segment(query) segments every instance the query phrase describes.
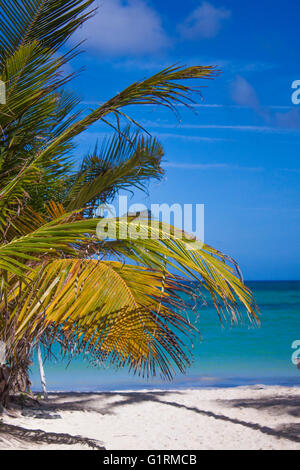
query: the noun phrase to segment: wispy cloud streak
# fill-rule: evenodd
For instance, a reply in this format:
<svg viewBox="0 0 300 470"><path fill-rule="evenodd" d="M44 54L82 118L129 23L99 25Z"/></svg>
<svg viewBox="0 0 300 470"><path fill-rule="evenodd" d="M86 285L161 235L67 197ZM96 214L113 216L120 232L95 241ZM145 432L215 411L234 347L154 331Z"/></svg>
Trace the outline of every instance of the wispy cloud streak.
<svg viewBox="0 0 300 470"><path fill-rule="evenodd" d="M164 166L168 168L180 169L189 170L231 170L254 171L262 171L265 169L261 167L244 167L242 166L223 163L207 164L187 163L165 162Z"/></svg>

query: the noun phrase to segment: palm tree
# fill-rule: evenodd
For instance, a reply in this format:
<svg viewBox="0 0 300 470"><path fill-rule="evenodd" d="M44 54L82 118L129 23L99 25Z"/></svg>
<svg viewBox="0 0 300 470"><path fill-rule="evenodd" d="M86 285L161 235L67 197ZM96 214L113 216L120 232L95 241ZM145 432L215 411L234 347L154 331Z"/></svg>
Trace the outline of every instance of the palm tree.
<svg viewBox="0 0 300 470"><path fill-rule="evenodd" d="M185 233L180 238L175 228L167 238L169 227L159 223L157 237L134 240L119 238L118 233L102 239L97 237L97 226L102 220L94 216L96 206L113 200L120 189L146 189L149 179L162 177L161 160L164 153L161 144L143 131L133 118L124 112L125 107L138 104L162 105L174 110L178 103L188 106L192 101L189 94L195 90L184 83L186 79L212 78L216 70L212 67L170 67L140 82L136 82L92 111L80 111L78 99L63 89L72 76L62 76L61 69L78 51L60 52L72 32L94 13L89 10L94 0L30 0L5 2L0 0L1 11L0 38L1 50L0 78L7 86L6 104L0 106L1 131L0 144L0 339L7 345L7 364L0 366L0 403L5 404L10 391L25 390L28 386L27 372L33 346L41 341L50 348L54 342L59 342L64 351L87 352L91 361L109 361L122 367L127 363L135 372L149 376L160 370L164 377L171 378L177 369L183 373L189 364L190 351L181 339L183 333L189 339L195 330L183 312L190 305L183 299L182 292L191 298L197 294L200 285L212 298L220 318L228 316L236 322L240 317L239 303L244 307L250 319L257 319L256 308L251 294L240 278L237 266L229 257L206 245L200 250L190 250L191 240ZM71 157L75 138L100 119L114 130L115 135L82 160L79 171ZM133 218L114 220L118 229L134 225L143 230L149 230L148 221ZM119 124L124 118L136 129L121 129Z"/></svg>

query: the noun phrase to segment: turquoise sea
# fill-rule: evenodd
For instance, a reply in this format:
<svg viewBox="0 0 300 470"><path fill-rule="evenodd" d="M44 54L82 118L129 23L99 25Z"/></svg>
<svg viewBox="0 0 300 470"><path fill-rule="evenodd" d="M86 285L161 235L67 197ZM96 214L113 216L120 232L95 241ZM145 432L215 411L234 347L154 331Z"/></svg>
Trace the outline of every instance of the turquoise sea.
<svg viewBox="0 0 300 470"><path fill-rule="evenodd" d="M185 375L177 375L173 382L165 382L158 378L149 381L128 374L127 370L117 370L112 367L107 369L91 367L86 361L78 358L67 367L67 363L46 362L45 367L48 387L49 391L101 391L131 389L164 388L226 387L233 386L259 384L300 385L300 371L292 362L292 343L298 339L300 345L300 281L278 281L274 282L262 281L246 283L253 291L261 313L261 327L253 329L248 324L232 327L221 327L214 309L212 305L199 308L198 313L200 317L196 325L202 335L202 342L198 339L193 350L194 356L193 363ZM40 384L38 371L35 360L32 370L33 390L40 390Z"/></svg>

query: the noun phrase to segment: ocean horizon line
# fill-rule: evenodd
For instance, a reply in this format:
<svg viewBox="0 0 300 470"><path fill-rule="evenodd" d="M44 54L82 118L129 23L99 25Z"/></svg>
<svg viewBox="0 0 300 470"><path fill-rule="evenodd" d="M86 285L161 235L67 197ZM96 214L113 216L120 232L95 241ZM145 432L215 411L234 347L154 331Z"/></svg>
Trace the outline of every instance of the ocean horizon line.
<svg viewBox="0 0 300 470"><path fill-rule="evenodd" d="M224 377L199 377L197 382L193 381L193 377L187 377L186 380L174 381L167 383L162 382L138 384L129 381L125 383L105 384L101 386L98 385L65 387L49 387L48 394L77 393L84 393L88 394L95 393L117 393L151 391L157 390L166 391L172 391L206 389L223 389L243 387L254 388L266 388L271 386L286 387L300 387L300 372L298 381L296 378L286 376L262 377L263 376L251 377L232 376ZM35 385L32 390L35 393L40 393L41 389Z"/></svg>

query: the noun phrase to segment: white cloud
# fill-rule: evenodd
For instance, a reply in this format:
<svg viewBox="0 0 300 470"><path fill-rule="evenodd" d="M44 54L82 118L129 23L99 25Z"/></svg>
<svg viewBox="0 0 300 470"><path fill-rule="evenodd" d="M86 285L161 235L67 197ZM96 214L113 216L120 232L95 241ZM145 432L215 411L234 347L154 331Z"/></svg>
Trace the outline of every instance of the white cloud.
<svg viewBox="0 0 300 470"><path fill-rule="evenodd" d="M262 107L260 103L259 99L254 88L250 84L247 80L246 80L241 76L239 74L231 84L231 95L234 102L239 106L252 108L254 111L264 119L264 121L270 124L272 120L271 115L268 109Z"/></svg>
<svg viewBox="0 0 300 470"><path fill-rule="evenodd" d="M192 12L186 19L183 24L179 25L179 31L183 37L188 39L201 38L211 38L216 36L221 28L223 21L230 18L231 14L230 10L223 8L217 8L208 2L204 1L201 6Z"/></svg>
<svg viewBox="0 0 300 470"><path fill-rule="evenodd" d="M254 88L241 76L237 76L231 84L231 94L232 98L237 105L245 107L250 107L268 123L274 127L262 128L273 132L292 132L300 130L300 115L297 109L289 106L270 106L269 109L262 107ZM278 112L276 113L268 111L277 109L287 109L289 112Z"/></svg>
<svg viewBox="0 0 300 470"><path fill-rule="evenodd" d="M241 76L237 76L231 84L231 94L232 98L237 105L249 107L254 109L258 109L260 105L259 106L259 101L256 93L253 87Z"/></svg>
<svg viewBox="0 0 300 470"><path fill-rule="evenodd" d="M163 29L161 19L157 12L149 6L146 0L97 0L98 10L95 16L86 23L75 33L74 38L76 42L87 39L86 43L89 48L106 55L140 55L154 52L162 49L169 44L169 40Z"/></svg>
<svg viewBox="0 0 300 470"><path fill-rule="evenodd" d="M300 128L300 115L297 108L296 110L296 108L286 113L276 113L275 116L275 121L278 126L284 129L299 130Z"/></svg>

